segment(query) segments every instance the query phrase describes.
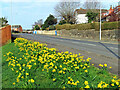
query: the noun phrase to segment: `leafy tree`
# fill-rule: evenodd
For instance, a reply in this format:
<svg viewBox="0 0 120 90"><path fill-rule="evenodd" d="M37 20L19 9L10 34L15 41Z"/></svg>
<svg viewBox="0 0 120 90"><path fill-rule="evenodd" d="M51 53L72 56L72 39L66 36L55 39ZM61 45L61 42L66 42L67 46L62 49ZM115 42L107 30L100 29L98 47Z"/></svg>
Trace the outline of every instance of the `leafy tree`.
<svg viewBox="0 0 120 90"><path fill-rule="evenodd" d="M68 23L64 20L61 20L59 23L59 25L62 25Z"/></svg>
<svg viewBox="0 0 120 90"><path fill-rule="evenodd" d="M7 25L8 21L5 17L1 17L3 18L0 18L0 19L1 24L0 22L1 26L3 26Z"/></svg>
<svg viewBox="0 0 120 90"><path fill-rule="evenodd" d="M45 20L43 27L42 25L42 29L48 28L51 24L52 25L57 24L57 20L54 16L50 14L47 18L46 21Z"/></svg>
<svg viewBox="0 0 120 90"><path fill-rule="evenodd" d="M40 30L40 27L37 25L35 25L34 29L36 30Z"/></svg>
<svg viewBox="0 0 120 90"><path fill-rule="evenodd" d="M95 21L98 14L98 13L91 12L87 12L86 17L88 17L88 23L92 23L90 22Z"/></svg>

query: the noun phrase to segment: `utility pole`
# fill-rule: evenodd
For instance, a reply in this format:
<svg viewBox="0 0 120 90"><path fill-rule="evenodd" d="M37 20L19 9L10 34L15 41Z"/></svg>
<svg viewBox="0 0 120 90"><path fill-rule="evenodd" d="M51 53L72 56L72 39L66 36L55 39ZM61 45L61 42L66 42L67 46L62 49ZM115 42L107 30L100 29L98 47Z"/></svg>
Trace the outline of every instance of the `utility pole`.
<svg viewBox="0 0 120 90"><path fill-rule="evenodd" d="M101 3L100 5L100 41L101 39Z"/></svg>
<svg viewBox="0 0 120 90"><path fill-rule="evenodd" d="M11 33L12 31L12 0L11 1Z"/></svg>

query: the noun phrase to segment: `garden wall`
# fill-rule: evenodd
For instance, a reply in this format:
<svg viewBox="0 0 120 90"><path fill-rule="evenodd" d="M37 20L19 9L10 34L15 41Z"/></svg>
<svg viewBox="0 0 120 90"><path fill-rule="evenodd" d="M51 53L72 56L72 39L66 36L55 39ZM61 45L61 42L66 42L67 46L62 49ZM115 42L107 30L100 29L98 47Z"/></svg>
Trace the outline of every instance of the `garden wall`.
<svg viewBox="0 0 120 90"><path fill-rule="evenodd" d="M64 30L60 30L56 31L58 32L58 35L63 36L68 36L77 37L82 39L86 38L84 39L94 39L95 41L95 39L98 40L99 40L99 31L94 30L96 29L84 30L78 30L74 29L68 30L62 29ZM116 29L114 30L103 30L102 33L102 40L112 40L116 41L120 40L120 30Z"/></svg>
<svg viewBox="0 0 120 90"><path fill-rule="evenodd" d="M8 25L8 26L0 28L0 46L1 46L9 42L11 42L11 25Z"/></svg>

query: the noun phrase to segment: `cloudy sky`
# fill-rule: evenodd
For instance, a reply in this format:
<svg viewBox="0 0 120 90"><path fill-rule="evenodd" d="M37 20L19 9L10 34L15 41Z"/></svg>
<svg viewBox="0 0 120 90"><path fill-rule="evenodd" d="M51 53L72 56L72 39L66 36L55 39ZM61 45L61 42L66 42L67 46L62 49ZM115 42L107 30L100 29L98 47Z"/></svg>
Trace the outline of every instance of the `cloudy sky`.
<svg viewBox="0 0 120 90"><path fill-rule="evenodd" d="M32 24L34 24L34 22L40 19L43 19L44 22L45 20L49 15L50 14L51 14L55 15L54 8L57 3L59 3L60 0L0 0L0 17L4 16L5 17L6 17L9 23L9 24L13 25L17 25L18 24L22 26L24 30L25 29L30 29L32 28ZM103 6L107 9L109 9L110 5L117 6L118 4L118 0L99 0L102 1ZM79 1L82 3L80 4L84 3L85 0L76 0L74 1Z"/></svg>

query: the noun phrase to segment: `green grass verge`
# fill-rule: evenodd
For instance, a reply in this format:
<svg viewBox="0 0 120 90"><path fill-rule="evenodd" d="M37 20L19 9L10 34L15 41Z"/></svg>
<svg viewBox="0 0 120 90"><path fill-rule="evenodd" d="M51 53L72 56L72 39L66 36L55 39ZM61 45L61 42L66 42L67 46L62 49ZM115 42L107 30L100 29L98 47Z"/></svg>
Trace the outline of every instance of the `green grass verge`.
<svg viewBox="0 0 120 90"><path fill-rule="evenodd" d="M67 72L65 76L66 77L61 76L63 75L58 75L58 77L56 73L55 77L56 75L56 78L62 78L59 80L54 81L52 80L54 79L49 77L50 74L48 72L44 71L42 71L43 67L42 69L40 65L36 70L31 69L30 71L32 74L32 76L30 77L34 78L35 82L35 83L30 86L28 86L24 85L24 81L19 81L21 82L17 83L15 87L20 88L37 88L35 87L40 88L60 88L64 87L64 84L66 84L66 87L72 87L69 84L67 85L66 81L70 81L68 79L69 76L75 81L79 80L78 86L82 86L83 88L85 87L84 83L85 81L89 81L91 87L97 88L98 84L98 82L103 81L109 84L110 84L112 79L113 79L113 76L112 75L107 72L109 71L103 70L102 70L93 66L89 66L91 67L87 69L89 73L89 76L85 76L87 75L80 69L77 71L68 73L70 72ZM9 43L11 44L4 45L2 48L1 46L2 50L2 88L14 88L13 82L17 81L16 80L16 76L17 78L18 74L10 69L8 65L8 62L5 60L8 58L3 56L5 55L9 52L15 53L14 54L14 56L18 58L19 58L23 57L24 53L19 50L20 49L16 47L14 43ZM66 79L61 79L64 78L65 78Z"/></svg>

